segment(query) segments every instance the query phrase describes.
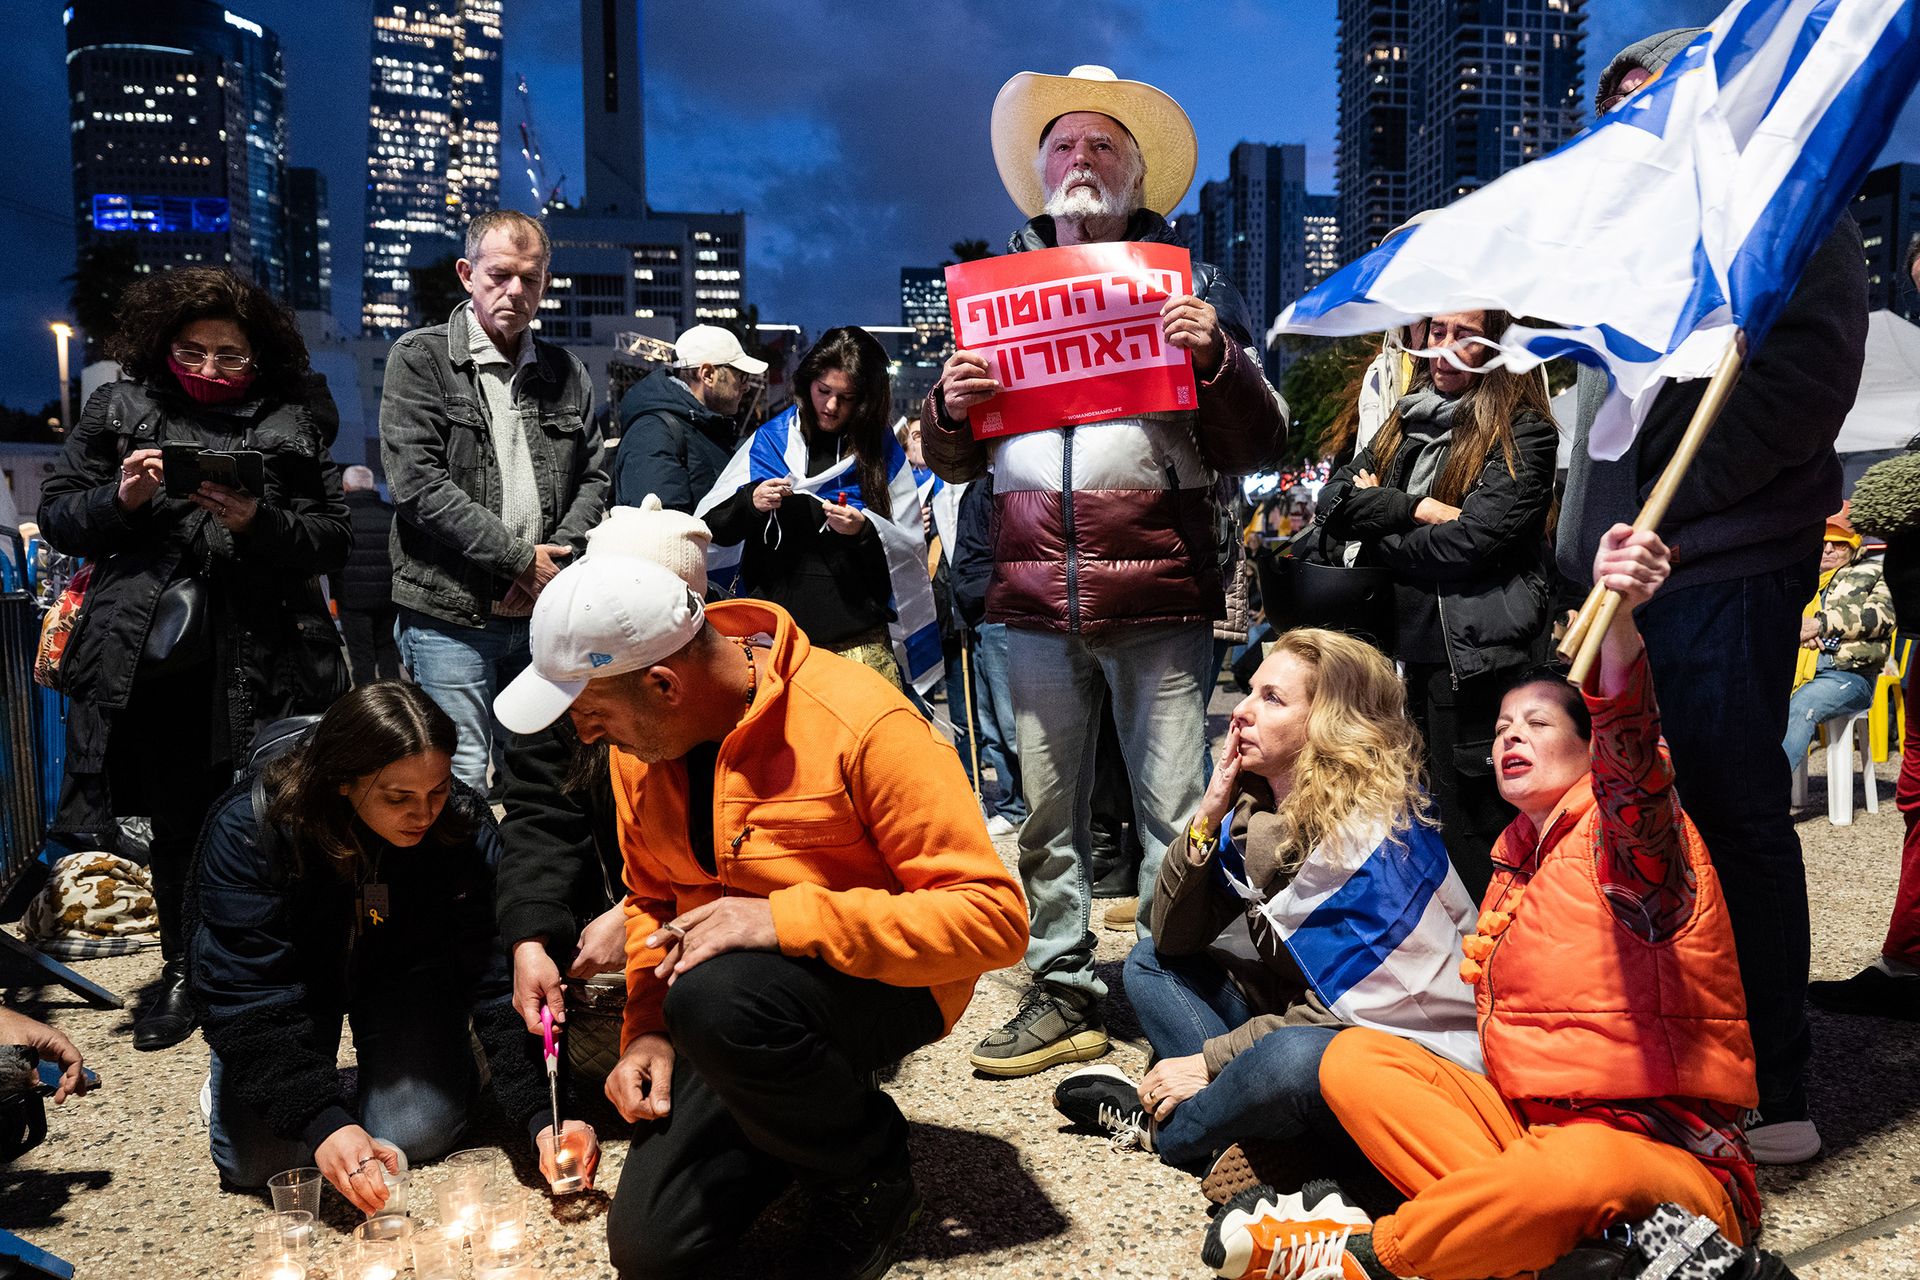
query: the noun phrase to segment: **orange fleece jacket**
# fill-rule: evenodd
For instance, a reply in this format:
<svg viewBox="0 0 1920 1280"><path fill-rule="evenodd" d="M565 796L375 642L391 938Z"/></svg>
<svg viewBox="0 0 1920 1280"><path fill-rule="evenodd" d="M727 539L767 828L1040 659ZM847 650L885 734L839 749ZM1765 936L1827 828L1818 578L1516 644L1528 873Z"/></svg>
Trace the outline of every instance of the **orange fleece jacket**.
<svg viewBox="0 0 1920 1280"><path fill-rule="evenodd" d="M662 1029L666 984L652 973L664 954L643 941L675 915L726 895L768 898L782 954L819 959L841 972L898 986L929 988L950 1030L970 999L978 975L1020 961L1029 935L1022 891L998 859L955 751L891 684L868 668L812 645L784 610L762 601L736 600L709 605L707 620L726 636L772 635L771 649L755 649L758 689L752 706L718 751L712 816L716 871L711 875L697 862L688 839L688 776L680 760L647 765L616 749L611 756L613 790L625 867L628 994L622 1043Z"/></svg>

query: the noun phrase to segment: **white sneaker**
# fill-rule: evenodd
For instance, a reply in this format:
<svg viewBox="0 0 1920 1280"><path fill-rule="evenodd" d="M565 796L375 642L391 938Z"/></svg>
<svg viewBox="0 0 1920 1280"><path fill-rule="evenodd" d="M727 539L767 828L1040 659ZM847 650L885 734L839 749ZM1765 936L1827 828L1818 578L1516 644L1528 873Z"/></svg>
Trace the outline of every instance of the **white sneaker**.
<svg viewBox="0 0 1920 1280"><path fill-rule="evenodd" d="M1750 1114L1750 1124L1745 1133L1757 1164L1770 1166L1791 1165L1809 1161L1821 1154L1822 1142L1813 1121L1805 1119L1768 1123L1756 1112Z"/></svg>
<svg viewBox="0 0 1920 1280"><path fill-rule="evenodd" d="M1016 834L1019 830L1018 826L1001 814L996 813L987 819L986 828L990 836L998 838Z"/></svg>
<svg viewBox="0 0 1920 1280"><path fill-rule="evenodd" d="M197 1093L198 1112L203 1129L210 1129L210 1119L212 1106L211 1083L211 1074L209 1069Z"/></svg>

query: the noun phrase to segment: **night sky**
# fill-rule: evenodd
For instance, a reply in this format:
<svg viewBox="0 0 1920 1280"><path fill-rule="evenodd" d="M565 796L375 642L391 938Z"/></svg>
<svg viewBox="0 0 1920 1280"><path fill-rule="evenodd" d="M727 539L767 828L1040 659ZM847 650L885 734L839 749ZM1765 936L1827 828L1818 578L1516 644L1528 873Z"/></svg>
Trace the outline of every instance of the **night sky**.
<svg viewBox="0 0 1920 1280"><path fill-rule="evenodd" d="M1167 90L1188 110L1199 134L1199 182L1225 174L1229 149L1239 140L1306 143L1310 190L1333 191L1335 0L1228 0L1201 6L1113 0L1097 5L1056 0L987 0L962 6L811 0L655 0L645 6L649 201L660 209L743 209L748 213L749 292L764 320L801 323L814 333L837 323L898 323L898 268L939 263L954 239L984 237L998 248L1019 217L1000 186L988 148L988 111L1000 84L1019 70L1064 72L1076 63L1099 63ZM0 63L13 90L12 176L0 191L0 228L8 254L0 304L0 403L36 408L56 394L53 343L45 325L63 314L73 251L64 38L59 0L26 0L13 15ZM290 163L323 168L330 187L336 313L350 324L357 315L371 0L234 0L235 11L277 30L287 61ZM578 0L505 0L504 143L517 140L516 74L527 76L550 176L566 173L576 196L580 178ZM1721 6L1713 0L1588 0L1587 74L1590 85L1617 49L1658 27L1709 21ZM1910 103L1882 160L1920 159L1920 107ZM503 159L503 200L518 208L534 205L513 149Z"/></svg>

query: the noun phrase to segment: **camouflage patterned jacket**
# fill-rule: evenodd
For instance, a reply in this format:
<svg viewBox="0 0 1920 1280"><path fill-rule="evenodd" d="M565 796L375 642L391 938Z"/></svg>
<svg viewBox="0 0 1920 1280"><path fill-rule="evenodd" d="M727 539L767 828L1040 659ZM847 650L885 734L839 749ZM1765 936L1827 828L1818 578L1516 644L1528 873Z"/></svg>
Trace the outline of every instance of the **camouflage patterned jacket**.
<svg viewBox="0 0 1920 1280"><path fill-rule="evenodd" d="M1880 563L1872 561L1857 561L1838 569L1823 592L1814 616L1818 623L1821 652L1830 655L1834 667L1875 677L1887 662L1895 621L1892 600Z"/></svg>

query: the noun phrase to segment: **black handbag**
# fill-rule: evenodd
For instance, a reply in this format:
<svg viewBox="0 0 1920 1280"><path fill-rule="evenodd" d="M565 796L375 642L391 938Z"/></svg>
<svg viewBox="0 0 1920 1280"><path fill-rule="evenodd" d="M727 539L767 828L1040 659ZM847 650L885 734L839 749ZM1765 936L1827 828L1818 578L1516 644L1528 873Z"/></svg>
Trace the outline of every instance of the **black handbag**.
<svg viewBox="0 0 1920 1280"><path fill-rule="evenodd" d="M143 648L140 669L143 675L166 675L188 670L209 660L212 655L212 631L209 593L204 583L196 577L185 577L169 583L159 596Z"/></svg>
<svg viewBox="0 0 1920 1280"><path fill-rule="evenodd" d="M1367 640L1389 656L1394 654L1396 606L1393 572L1381 567L1350 567L1330 562L1324 532L1319 530L1319 548L1313 547L1313 534L1304 534L1287 547L1284 554L1263 546L1253 557L1267 619L1275 632L1307 627L1335 630Z"/></svg>

